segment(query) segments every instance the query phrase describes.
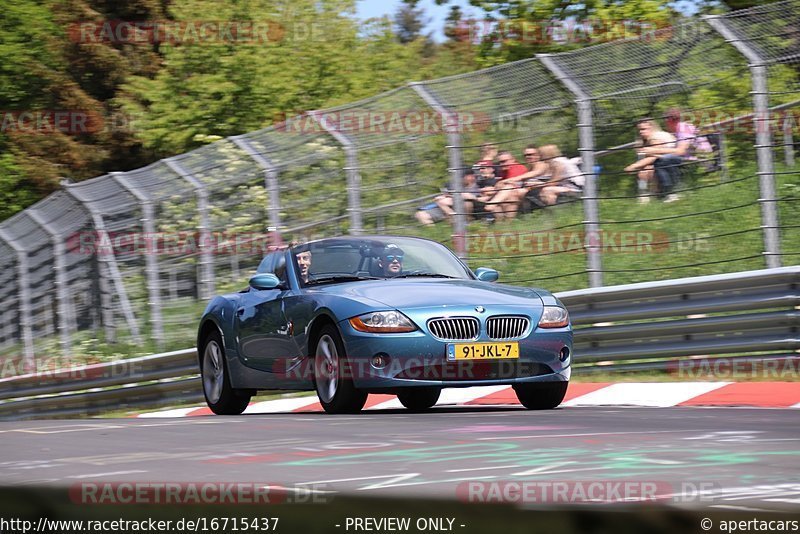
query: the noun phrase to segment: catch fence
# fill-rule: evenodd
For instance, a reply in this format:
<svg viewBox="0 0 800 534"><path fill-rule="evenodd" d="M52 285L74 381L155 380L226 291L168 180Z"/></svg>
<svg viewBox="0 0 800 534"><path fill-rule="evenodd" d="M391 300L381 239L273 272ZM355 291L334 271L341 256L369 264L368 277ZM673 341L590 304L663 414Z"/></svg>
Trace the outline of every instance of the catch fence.
<svg viewBox="0 0 800 534"><path fill-rule="evenodd" d="M500 269L506 282L565 290L791 265L800 254L800 172L795 165L796 106L800 101L800 0L788 0L722 15L696 18L632 38L529 59L441 79L416 82L356 103L295 115L260 131L228 138L130 172L113 173L79 183L64 182L63 189L0 224L0 292L4 303L0 325L0 351L21 371L43 355L102 359L137 346L139 353L190 346L201 304L215 293L241 289L266 250L284 243L340 234L395 233L424 236L450 244L473 268L484 265ZM493 143L522 160L526 146L555 144L566 156L579 157L586 184L581 196L492 224L470 212L464 198L465 180L485 143ZM677 107L714 149L681 164L677 202L662 202L654 190L639 191L636 177L623 169L637 158L631 146L637 119L648 115L661 124L668 109ZM413 216L420 207L431 202L447 186L456 211L449 220L423 227Z"/></svg>

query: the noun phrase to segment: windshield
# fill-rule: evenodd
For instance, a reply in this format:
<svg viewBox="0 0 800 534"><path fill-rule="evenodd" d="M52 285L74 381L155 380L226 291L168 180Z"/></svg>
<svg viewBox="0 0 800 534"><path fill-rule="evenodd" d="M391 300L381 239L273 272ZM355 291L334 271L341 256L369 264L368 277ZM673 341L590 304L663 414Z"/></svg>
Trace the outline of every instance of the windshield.
<svg viewBox="0 0 800 534"><path fill-rule="evenodd" d="M471 273L448 248L434 242L420 239L399 237L369 238L330 238L291 248L291 257L302 286L311 286L320 284L368 279L408 278L415 277L473 279Z"/></svg>

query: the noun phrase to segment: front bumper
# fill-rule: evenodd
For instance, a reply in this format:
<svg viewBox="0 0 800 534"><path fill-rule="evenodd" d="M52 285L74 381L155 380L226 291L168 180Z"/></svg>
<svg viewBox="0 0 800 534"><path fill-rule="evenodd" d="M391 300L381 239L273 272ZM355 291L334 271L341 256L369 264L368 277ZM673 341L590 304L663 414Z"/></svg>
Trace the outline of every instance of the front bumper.
<svg viewBox="0 0 800 534"><path fill-rule="evenodd" d="M568 381L570 377L570 366L572 358L572 331L570 327L555 329L534 329L523 338L516 340L519 344L519 359L478 360L447 362L447 342L435 339L422 325L416 332L400 334L370 334L357 331L346 320L339 323L339 328L342 333L348 362L347 372L351 375L357 388L372 391L390 390L411 387L437 386L442 387L464 387L484 385L509 385L531 382L556 381ZM387 364L382 368L375 368L371 362L375 356L382 356ZM562 351L565 347L569 352L569 357L562 361ZM489 338L479 337L475 342L490 342Z"/></svg>

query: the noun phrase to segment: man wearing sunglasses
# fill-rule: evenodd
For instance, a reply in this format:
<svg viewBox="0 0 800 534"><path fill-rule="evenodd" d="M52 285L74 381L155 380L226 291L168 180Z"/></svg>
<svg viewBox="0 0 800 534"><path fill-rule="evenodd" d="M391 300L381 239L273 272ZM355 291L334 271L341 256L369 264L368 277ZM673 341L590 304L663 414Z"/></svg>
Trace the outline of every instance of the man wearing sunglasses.
<svg viewBox="0 0 800 534"><path fill-rule="evenodd" d="M378 265L382 270L384 276L389 277L397 276L402 273L404 252L397 244L388 244L384 249L378 261Z"/></svg>

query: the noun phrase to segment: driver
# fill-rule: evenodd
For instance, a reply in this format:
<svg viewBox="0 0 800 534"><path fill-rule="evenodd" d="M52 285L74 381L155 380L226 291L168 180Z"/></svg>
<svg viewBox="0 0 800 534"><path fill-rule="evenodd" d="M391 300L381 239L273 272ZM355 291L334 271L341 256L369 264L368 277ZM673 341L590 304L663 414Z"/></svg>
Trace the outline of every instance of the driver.
<svg viewBox="0 0 800 534"><path fill-rule="evenodd" d="M311 251L304 251L296 254L296 259L299 271L300 277L303 283L308 283L310 278L309 270L310 270L312 256Z"/></svg>
<svg viewBox="0 0 800 534"><path fill-rule="evenodd" d="M382 270L384 276L389 277L397 276L403 272L403 263L404 251L397 245L392 243L385 246L377 264Z"/></svg>

